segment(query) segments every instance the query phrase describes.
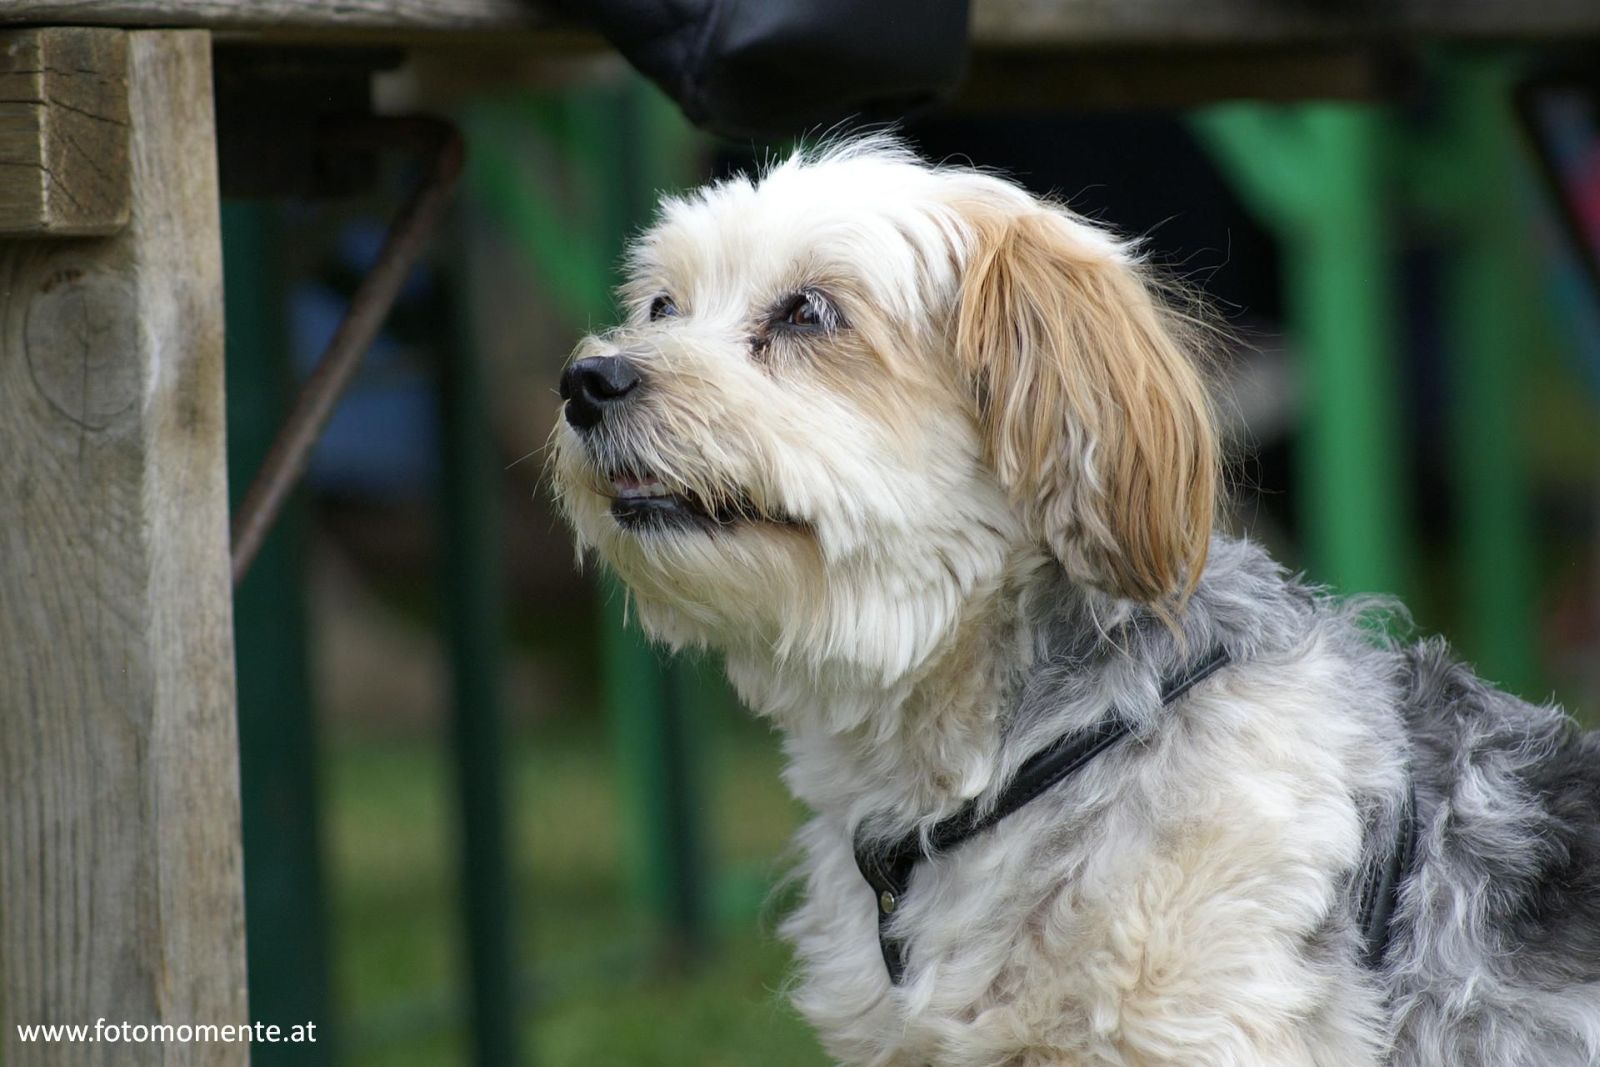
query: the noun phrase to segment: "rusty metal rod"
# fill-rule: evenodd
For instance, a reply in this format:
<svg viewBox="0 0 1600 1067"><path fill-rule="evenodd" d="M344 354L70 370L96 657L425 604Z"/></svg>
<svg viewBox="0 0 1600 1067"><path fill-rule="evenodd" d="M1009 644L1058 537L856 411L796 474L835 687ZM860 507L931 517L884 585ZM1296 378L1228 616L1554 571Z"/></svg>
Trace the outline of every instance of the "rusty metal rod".
<svg viewBox="0 0 1600 1067"><path fill-rule="evenodd" d="M375 339L404 284L438 224L463 168L465 152L463 140L452 123L432 116L363 117L330 123L319 134L337 147L399 148L427 156L427 168L420 183L394 218L376 262L357 288L346 314L311 375L304 384L291 411L239 507L232 526L232 573L235 587L242 581L288 496L306 469L310 454L362 358Z"/></svg>

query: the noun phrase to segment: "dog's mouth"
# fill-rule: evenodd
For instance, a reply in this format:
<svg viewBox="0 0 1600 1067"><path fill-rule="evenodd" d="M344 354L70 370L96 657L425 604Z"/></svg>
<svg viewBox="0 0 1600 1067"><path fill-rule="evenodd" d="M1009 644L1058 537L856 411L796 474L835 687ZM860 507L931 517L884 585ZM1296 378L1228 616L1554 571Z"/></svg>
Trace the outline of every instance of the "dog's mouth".
<svg viewBox="0 0 1600 1067"><path fill-rule="evenodd" d="M756 523L792 527L802 526L801 521L785 513L762 509L744 492L736 492L712 502L691 493L672 491L652 472L617 471L609 475L610 513L620 527L636 531L682 529L709 531Z"/></svg>

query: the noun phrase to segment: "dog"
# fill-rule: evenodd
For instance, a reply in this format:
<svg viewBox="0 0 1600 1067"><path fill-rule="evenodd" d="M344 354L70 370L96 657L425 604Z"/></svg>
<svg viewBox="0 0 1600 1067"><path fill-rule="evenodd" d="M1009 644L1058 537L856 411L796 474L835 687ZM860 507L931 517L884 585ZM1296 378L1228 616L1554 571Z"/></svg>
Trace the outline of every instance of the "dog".
<svg viewBox="0 0 1600 1067"><path fill-rule="evenodd" d="M668 200L628 254L624 323L582 342L564 373L551 461L559 502L583 553L595 553L626 583L632 615L661 644L719 650L739 696L784 733L787 785L814 813L797 837L803 900L781 926L799 965L792 998L837 1061L875 1067L1043 1067L1047 1065L1589 1065L1600 1063L1600 743L1558 712L1489 688L1437 641L1403 645L1372 622L1372 601L1336 599L1288 575L1252 542L1215 532L1220 445L1204 370L1207 329L1141 262L1136 245L989 172L923 163L891 137L873 136L803 151L764 170Z"/></svg>

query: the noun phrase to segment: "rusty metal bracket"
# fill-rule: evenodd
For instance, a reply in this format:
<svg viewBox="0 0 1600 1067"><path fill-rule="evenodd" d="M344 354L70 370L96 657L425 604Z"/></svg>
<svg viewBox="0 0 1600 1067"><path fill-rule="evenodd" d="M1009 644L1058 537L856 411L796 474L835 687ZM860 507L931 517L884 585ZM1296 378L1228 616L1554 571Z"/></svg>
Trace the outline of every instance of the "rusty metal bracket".
<svg viewBox="0 0 1600 1067"><path fill-rule="evenodd" d="M460 176L465 158L464 142L454 124L433 116L365 117L326 120L319 125L318 139L341 149L410 151L427 162L422 180L394 218L376 262L357 288L343 320L298 396L294 406L239 507L232 526L232 573L235 586L243 579L290 492L305 471L312 450L366 351L370 348L404 284L438 224Z"/></svg>

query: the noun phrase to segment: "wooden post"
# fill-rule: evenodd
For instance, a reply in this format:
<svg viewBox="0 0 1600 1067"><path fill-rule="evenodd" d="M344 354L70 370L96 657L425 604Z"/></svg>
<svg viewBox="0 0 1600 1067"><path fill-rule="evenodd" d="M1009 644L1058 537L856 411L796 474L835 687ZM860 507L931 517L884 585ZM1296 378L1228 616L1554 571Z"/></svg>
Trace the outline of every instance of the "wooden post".
<svg viewBox="0 0 1600 1067"><path fill-rule="evenodd" d="M35 238L0 241L0 990L4 1063L246 1064L247 1044L163 1042L68 1045L22 1042L17 1024L247 1024L223 430L221 273L209 40L205 31L24 30L0 36L0 56L36 55L72 45L79 65L40 64L49 76L34 105L48 130L54 109L87 111L74 89L89 91L96 134L126 146L128 222L112 236L65 239L42 217ZM122 188L115 149L53 155L43 146L56 189ZM0 203L22 203L21 184L39 182L25 167L0 167ZM106 170L99 186L56 168Z"/></svg>

